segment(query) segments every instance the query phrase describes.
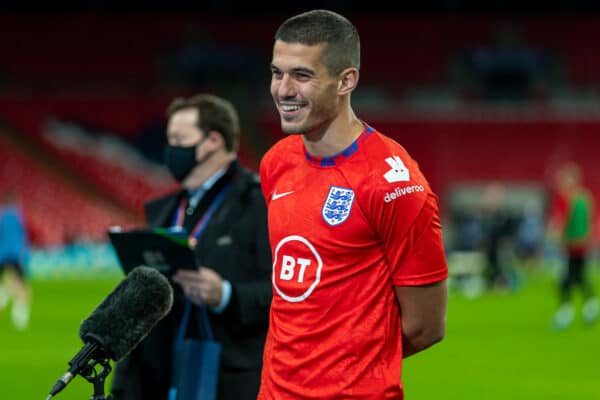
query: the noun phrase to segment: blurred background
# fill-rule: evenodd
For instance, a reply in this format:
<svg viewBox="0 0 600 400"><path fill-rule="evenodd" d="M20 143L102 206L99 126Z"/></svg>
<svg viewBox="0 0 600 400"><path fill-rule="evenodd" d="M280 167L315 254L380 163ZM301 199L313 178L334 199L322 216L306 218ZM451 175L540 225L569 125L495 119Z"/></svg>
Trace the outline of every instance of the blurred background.
<svg viewBox="0 0 600 400"><path fill-rule="evenodd" d="M79 324L122 277L114 252L107 242L106 229L117 224L125 229L143 226L142 203L176 187L161 162L165 138L165 109L173 98L206 91L228 98L239 108L242 121L241 161L256 170L263 153L281 137L278 118L269 94L269 67L274 31L288 16L314 8L328 8L346 15L358 28L363 46L360 86L352 98L356 115L403 145L418 162L435 192L439 194L451 280L447 338L441 345L405 361L406 399L600 399L600 328L577 319L567 330L552 329L552 317L559 304L559 282L565 268L561 242L547 230L555 216L556 174L565 163L576 163L593 199L600 197L600 79L600 3L589 1L403 1L384 7L375 2L319 1L273 5L232 0L196 1L181 0L159 1L76 0L55 2L0 1L0 190L15 192L22 207L32 248L25 274L32 289L31 318L24 331L13 327L8 308L0 315L0 386L15 398L42 398L80 346L77 331ZM595 213L589 276L600 291L597 250L600 237L600 213ZM73 399L91 395L92 386L81 380L60 396Z"/></svg>

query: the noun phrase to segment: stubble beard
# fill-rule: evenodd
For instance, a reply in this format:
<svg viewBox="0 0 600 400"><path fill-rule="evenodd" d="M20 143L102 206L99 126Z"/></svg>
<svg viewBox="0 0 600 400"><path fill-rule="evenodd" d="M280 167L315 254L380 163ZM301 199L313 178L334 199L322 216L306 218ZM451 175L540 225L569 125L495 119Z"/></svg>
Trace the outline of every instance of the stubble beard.
<svg viewBox="0 0 600 400"><path fill-rule="evenodd" d="M313 109L311 114L308 115L305 121L297 125L292 125L286 126L285 121L281 116L281 131L287 135L309 135L317 132L323 129L323 127L329 124L336 116L335 110L332 108L330 109L320 109L316 114Z"/></svg>

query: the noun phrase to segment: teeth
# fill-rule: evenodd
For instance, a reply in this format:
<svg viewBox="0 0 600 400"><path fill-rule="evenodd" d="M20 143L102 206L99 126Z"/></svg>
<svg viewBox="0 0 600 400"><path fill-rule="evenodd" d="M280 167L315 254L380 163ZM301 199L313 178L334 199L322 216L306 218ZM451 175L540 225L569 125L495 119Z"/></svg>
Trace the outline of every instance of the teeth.
<svg viewBox="0 0 600 400"><path fill-rule="evenodd" d="M282 105L282 110L287 112L290 111L296 111L300 109L300 106L296 105Z"/></svg>

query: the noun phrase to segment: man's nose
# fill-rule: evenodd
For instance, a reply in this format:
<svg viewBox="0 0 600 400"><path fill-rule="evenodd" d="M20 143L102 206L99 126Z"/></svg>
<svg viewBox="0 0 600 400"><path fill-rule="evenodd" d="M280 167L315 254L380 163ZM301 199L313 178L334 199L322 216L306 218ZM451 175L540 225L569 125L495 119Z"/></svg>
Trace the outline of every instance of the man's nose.
<svg viewBox="0 0 600 400"><path fill-rule="evenodd" d="M289 75L285 74L279 83L277 94L279 98L284 98L295 97L296 93L295 85L294 85L293 81Z"/></svg>

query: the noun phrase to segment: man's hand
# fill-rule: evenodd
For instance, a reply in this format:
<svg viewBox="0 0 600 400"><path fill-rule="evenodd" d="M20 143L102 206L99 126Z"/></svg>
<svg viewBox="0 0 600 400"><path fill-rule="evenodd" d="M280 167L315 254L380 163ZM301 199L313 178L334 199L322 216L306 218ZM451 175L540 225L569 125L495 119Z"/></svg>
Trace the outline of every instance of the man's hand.
<svg viewBox="0 0 600 400"><path fill-rule="evenodd" d="M173 281L179 284L182 288L186 297L190 299L194 304L199 305L204 304L208 306L217 306L221 302L223 279L217 272L209 268L199 266L198 270L187 270L179 269L173 277Z"/></svg>

